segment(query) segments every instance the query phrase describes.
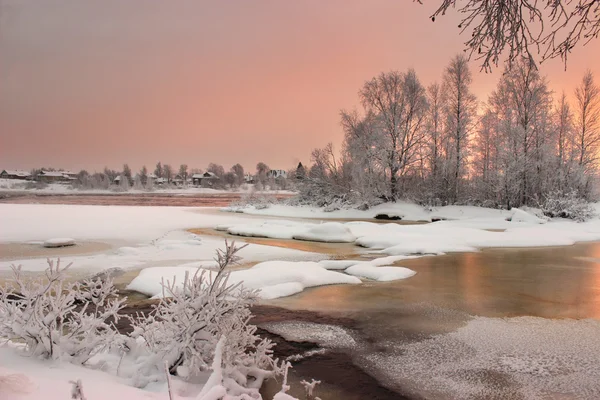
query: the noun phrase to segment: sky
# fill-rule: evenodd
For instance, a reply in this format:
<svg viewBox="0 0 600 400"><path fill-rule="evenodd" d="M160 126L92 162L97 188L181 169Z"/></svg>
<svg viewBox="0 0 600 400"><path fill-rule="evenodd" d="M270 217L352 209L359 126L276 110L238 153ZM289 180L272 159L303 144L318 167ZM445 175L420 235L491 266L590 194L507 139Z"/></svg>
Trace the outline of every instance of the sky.
<svg viewBox="0 0 600 400"><path fill-rule="evenodd" d="M408 0L224 0L0 0L0 169L50 167L80 170L120 169L127 162L134 170L160 162L177 166L185 162L190 168L205 168L211 161L224 165L226 169L239 162L249 171L261 160L273 168L292 169L298 162L309 163L311 150L331 142L339 149L343 136L339 121L339 110L359 108L357 93L364 82L383 71L415 69L424 85L440 80L445 66L452 56L462 51L466 36L460 36L456 13L431 22L428 18L440 0L427 0L423 6ZM571 93L589 67L600 81L600 39L573 51L566 72L560 59L542 64L541 71L554 91ZM484 102L501 75L500 69L490 74L480 72L477 60L470 61L474 75L473 92Z"/></svg>

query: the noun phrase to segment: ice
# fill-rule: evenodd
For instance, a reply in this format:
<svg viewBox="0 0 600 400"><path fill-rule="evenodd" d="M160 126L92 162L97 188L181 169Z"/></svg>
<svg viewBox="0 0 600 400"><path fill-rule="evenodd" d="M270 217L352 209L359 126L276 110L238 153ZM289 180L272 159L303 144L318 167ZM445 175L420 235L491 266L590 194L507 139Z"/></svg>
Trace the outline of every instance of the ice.
<svg viewBox="0 0 600 400"><path fill-rule="evenodd" d="M292 321L286 321L284 322L277 322L262 324L261 327L272 333L282 336L286 341L296 341L300 342L307 341L318 344L322 347L343 348L354 348L357 344L350 331L344 328L338 326L308 322Z"/></svg>
<svg viewBox="0 0 600 400"><path fill-rule="evenodd" d="M365 357L377 377L384 379L390 379L406 388L414 388L416 393L426 393L432 398L460 398L464 399L495 398L517 398L534 399L563 398L589 400L600 399L600 320L553 320L531 317L505 318L476 317L455 332L441 335L414 343L399 344L389 354L370 354Z"/></svg>

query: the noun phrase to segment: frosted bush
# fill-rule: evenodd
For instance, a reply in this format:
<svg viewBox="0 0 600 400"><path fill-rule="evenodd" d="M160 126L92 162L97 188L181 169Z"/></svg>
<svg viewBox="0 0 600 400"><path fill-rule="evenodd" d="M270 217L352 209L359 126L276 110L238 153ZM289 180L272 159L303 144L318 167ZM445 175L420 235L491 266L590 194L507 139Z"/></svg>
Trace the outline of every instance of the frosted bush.
<svg viewBox="0 0 600 400"><path fill-rule="evenodd" d="M588 220L594 217L595 215L593 207L584 199L578 196L577 192L574 190L566 193L558 190L547 195L543 203L540 207L545 215L552 218L556 217L573 219L580 222Z"/></svg>
<svg viewBox="0 0 600 400"><path fill-rule="evenodd" d="M85 363L95 354L119 343L119 335L113 323L119 319L118 311L123 308L123 300L119 300L114 286L109 276L104 279L90 279L80 282L67 282L65 273L72 264L61 268L59 258L56 262L48 260L48 269L43 277L27 278L22 274L21 266L11 266L13 273L13 282L0 287L0 337L24 342L28 351L33 355L53 359L67 359L76 363Z"/></svg>
<svg viewBox="0 0 600 400"><path fill-rule="evenodd" d="M272 343L256 335L256 327L248 323L251 316L249 307L257 298L257 292L246 289L239 284L228 284L229 273L225 271L226 267L238 260L236 254L241 248L226 242L226 250L219 250L216 259L218 267L215 271L203 271L192 276L186 275L180 286L174 281L163 282L163 298L150 315L132 318L133 329L132 338L142 338L150 354L140 367L138 379L154 375L167 363L170 373L177 375L190 382L206 371L213 371L212 379L218 379L217 383L209 381L211 386L221 385L230 396L250 396L260 398L258 391L265 379L280 373L281 369L272 355Z"/></svg>

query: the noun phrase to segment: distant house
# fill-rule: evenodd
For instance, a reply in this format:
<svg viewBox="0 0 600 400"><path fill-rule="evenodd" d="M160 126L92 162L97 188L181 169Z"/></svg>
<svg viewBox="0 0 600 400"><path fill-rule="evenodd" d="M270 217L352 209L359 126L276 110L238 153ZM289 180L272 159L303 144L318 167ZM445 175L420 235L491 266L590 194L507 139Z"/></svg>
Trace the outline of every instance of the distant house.
<svg viewBox="0 0 600 400"><path fill-rule="evenodd" d="M157 177L154 181L154 183L158 185L162 185L166 183L167 183L167 179L162 177L158 178Z"/></svg>
<svg viewBox="0 0 600 400"><path fill-rule="evenodd" d="M47 183L58 182L63 182L71 180L68 175L66 175L61 171L44 171L42 170L39 174L38 172L37 179L41 182Z"/></svg>
<svg viewBox="0 0 600 400"><path fill-rule="evenodd" d="M214 181L218 180L219 179L214 173L210 172L205 172L201 174L193 174L192 177L192 182L194 186L212 186Z"/></svg>
<svg viewBox="0 0 600 400"><path fill-rule="evenodd" d="M60 172L67 178L70 180L76 180L78 177L78 173L76 173L68 170L66 171L58 171Z"/></svg>
<svg viewBox="0 0 600 400"><path fill-rule="evenodd" d="M279 169L275 170L271 170L267 173L267 177L270 178L287 178L287 171Z"/></svg>
<svg viewBox="0 0 600 400"><path fill-rule="evenodd" d="M244 182L248 184L252 184L255 183L255 176L251 174L247 173L244 176Z"/></svg>
<svg viewBox="0 0 600 400"><path fill-rule="evenodd" d="M3 170L0 174L0 178L7 179L19 179L23 180L28 179L26 180L31 179L31 175L29 172L21 170Z"/></svg>
<svg viewBox="0 0 600 400"><path fill-rule="evenodd" d="M184 177L182 175L178 174L171 180L171 183L178 186L183 185L184 181Z"/></svg>

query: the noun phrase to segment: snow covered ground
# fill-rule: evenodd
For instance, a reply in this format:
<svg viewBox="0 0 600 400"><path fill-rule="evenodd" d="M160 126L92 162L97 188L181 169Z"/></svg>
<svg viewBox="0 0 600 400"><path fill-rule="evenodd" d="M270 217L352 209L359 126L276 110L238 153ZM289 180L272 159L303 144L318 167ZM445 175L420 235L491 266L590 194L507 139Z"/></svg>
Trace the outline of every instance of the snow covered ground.
<svg viewBox="0 0 600 400"><path fill-rule="evenodd" d="M189 228L211 227L225 221L238 222L245 220L241 215L216 214L193 208L167 207L88 206L58 205L34 205L0 204L0 213L0 243L40 243L54 238L65 237L73 238L76 242L93 240L115 244L112 249L98 254L63 257L63 262L73 262L72 271L91 273L110 268L137 269L153 266L212 266L216 249L223 247L223 240L209 237L202 238L184 231ZM271 260L311 260L322 259L322 255L285 248L251 244L239 252L243 263ZM11 264L22 265L24 271L43 271L46 267L45 259L24 257L23 259L0 261L0 272L9 270Z"/></svg>
<svg viewBox="0 0 600 400"><path fill-rule="evenodd" d="M335 241L353 243L380 253L391 255L437 254L449 252L467 252L489 247L532 247L570 245L576 242L600 240L600 219L595 219L585 223L578 223L567 220L547 220L525 211L517 209L506 211L464 206L450 206L427 210L414 204L399 203L391 205L382 205L366 211L354 210L342 210L326 213L320 209L277 206L259 210L249 207L238 210L252 215L344 219L368 219L377 215L400 216L406 221L438 221L429 224L405 225L394 223L377 223L361 221L317 223L293 221L256 221L240 224L223 224L217 228L235 235L277 238L309 239L316 241Z"/></svg>
<svg viewBox="0 0 600 400"><path fill-rule="evenodd" d="M248 208L242 213L215 213L214 209L170 207L81 206L0 204L0 243L39 243L56 238L72 238L77 242L94 240L114 244L110 250L84 256L67 256L63 261L74 263L74 268L82 273L90 273L109 268L142 269L140 275L131 282L130 288L154 296L161 296L160 278L181 280L186 272L195 273L198 267L211 268L215 250L223 246L222 240L211 237L201 237L185 232L189 228L218 228L237 235L330 242L354 243L364 247L362 251L376 257L372 260L327 260L326 255L252 244L240 252L244 262L262 262L251 268L232 272L231 280L262 291L265 299L287 296L313 286L329 284L359 284L362 278L380 281L411 278L415 271L393 265L402 260L429 254L457 251L476 251L480 248L567 245L579 241L600 240L600 219L579 223L561 220L546 221L526 212L490 210L472 207L446 207L430 210L407 204L380 206L368 211L346 210L327 213L315 209L275 206L262 210ZM112 370L118 357L98 369L84 368L64 363L44 362L18 355L15 348L0 347L0 399L30 400L67 398L71 389L70 380L82 379L87 398L167 399L166 387L162 384L138 390ZM592 365L593 374L580 372L598 352L594 339L599 329L595 322L579 322L578 331L588 354L579 360L568 361L574 350L554 337L548 339L562 350L560 361L544 356L545 348L521 349L514 347L510 334L502 342L486 330L490 320L476 320L452 336L434 338L432 342L435 354L446 354L466 345L476 348L478 365L514 375L519 382L525 382L530 375L550 381L556 368L572 368L580 385L561 381L555 385L570 385L578 395L577 388L590 388L591 399L599 393L590 378L597 379L597 372ZM455 359L440 363L421 356L430 349L424 344L405 347L399 352L366 360L383 372L408 379L415 374L441 376L440 380L427 378L433 392L441 385L454 384L449 377ZM493 331L502 330L517 335L531 335L531 341L543 334L544 322L525 320L513 325L510 320L494 320ZM443 220L426 225L405 225L343 220L371 218L382 213L408 220ZM6 272L11 264L22 264L25 271L42 271L46 266L42 258L25 258L12 261L0 261L0 272ZM195 398L197 391L186 392L182 389L178 398ZM478 393L479 387L461 387L456 390ZM266 218L273 215L293 219L287 220ZM534 385L529 393L538 394L540 389ZM339 333L334 328L328 337ZM302 218L321 219L323 223Z"/></svg>

